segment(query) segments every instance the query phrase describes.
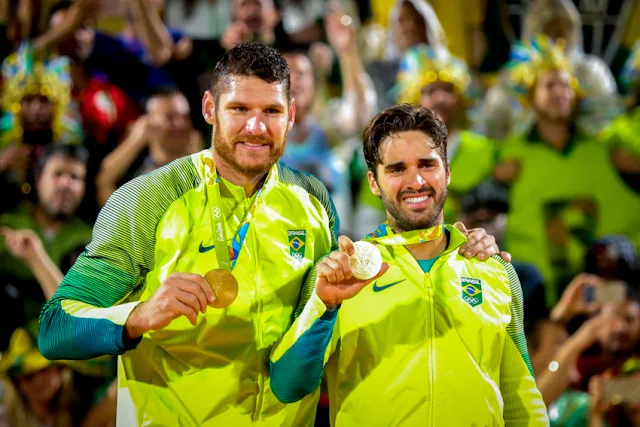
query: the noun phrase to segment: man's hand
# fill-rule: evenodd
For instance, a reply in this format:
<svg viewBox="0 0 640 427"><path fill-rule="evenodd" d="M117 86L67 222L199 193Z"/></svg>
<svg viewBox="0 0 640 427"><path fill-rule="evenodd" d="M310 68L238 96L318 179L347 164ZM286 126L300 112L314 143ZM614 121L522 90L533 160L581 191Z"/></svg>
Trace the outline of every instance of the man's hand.
<svg viewBox="0 0 640 427"><path fill-rule="evenodd" d="M574 346L576 357L596 343L597 340L602 328L606 327L613 322L618 322L621 320L602 314L593 317L584 322L576 332L571 336L567 342L567 345Z"/></svg>
<svg viewBox="0 0 640 427"><path fill-rule="evenodd" d="M325 26L328 40L330 44L339 54L343 54L347 53L351 50L355 49L356 45L356 30L351 18L347 15L344 14L342 10L336 9L325 16Z"/></svg>
<svg viewBox="0 0 640 427"><path fill-rule="evenodd" d="M352 298L360 292L360 290L384 274L389 268L389 264L383 263L380 272L374 277L368 280L363 281L352 277L350 262L350 256L355 253L355 247L352 240L345 236L339 236L339 250L333 252L316 265L317 272L316 285L315 283L316 293L328 308L334 308L340 305L344 300Z"/></svg>
<svg viewBox="0 0 640 427"><path fill-rule="evenodd" d="M251 32L247 25L240 21L237 21L230 24L224 32L220 40L220 44L225 50L229 50L238 45L242 43L250 40L252 36Z"/></svg>
<svg viewBox="0 0 640 427"><path fill-rule="evenodd" d="M153 295L146 301L138 305L132 312L125 325L125 337L130 340L135 339L147 332L164 328L173 320L181 316L186 316L195 327L197 321L197 317L200 312L205 313L208 305L212 305L215 300L215 296L208 283L202 275L186 273L173 273L165 279Z"/></svg>
<svg viewBox="0 0 640 427"><path fill-rule="evenodd" d="M5 238L5 244L10 254L26 263L27 263L40 255L44 250L42 242L38 236L34 231L28 229L16 230L6 227L1 228L1 233Z"/></svg>
<svg viewBox="0 0 640 427"><path fill-rule="evenodd" d="M552 320L567 323L575 316L581 314L592 314L600 308L600 303L596 302L586 302L584 292L587 287L598 287L602 286L602 278L591 274L581 273L574 278L569 284L563 293L559 301L553 309L550 316Z"/></svg>
<svg viewBox="0 0 640 427"><path fill-rule="evenodd" d="M505 251L501 251L496 243L495 237L486 233L485 229L479 228L468 230L461 222L458 222L453 225L467 237L467 242L461 246L459 253L469 259L476 257L480 260L485 260L498 253L506 262L511 262L511 255Z"/></svg>

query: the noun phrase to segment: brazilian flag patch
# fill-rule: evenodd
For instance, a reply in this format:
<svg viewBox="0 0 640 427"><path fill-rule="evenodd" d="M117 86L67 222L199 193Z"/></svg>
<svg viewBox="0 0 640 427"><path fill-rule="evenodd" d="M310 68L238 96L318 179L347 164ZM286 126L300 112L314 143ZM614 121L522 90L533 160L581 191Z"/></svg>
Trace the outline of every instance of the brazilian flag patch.
<svg viewBox="0 0 640 427"><path fill-rule="evenodd" d="M290 254L294 259L301 260L305 257L306 235L306 230L288 230L288 235Z"/></svg>
<svg viewBox="0 0 640 427"><path fill-rule="evenodd" d="M468 304L472 307L475 307L483 303L482 286L482 282L480 279L461 277L461 298Z"/></svg>

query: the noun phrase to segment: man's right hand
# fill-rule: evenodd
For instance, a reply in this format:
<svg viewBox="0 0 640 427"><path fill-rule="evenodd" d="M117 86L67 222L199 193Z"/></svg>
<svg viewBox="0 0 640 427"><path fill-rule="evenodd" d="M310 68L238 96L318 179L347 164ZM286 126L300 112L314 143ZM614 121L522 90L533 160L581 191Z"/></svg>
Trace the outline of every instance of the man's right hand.
<svg viewBox="0 0 640 427"><path fill-rule="evenodd" d="M355 253L355 247L353 241L345 236L339 236L339 250L335 251L316 265L317 276L315 286L317 294L328 308L334 308L340 305L343 300L351 298L358 294L363 288L384 274L389 268L388 263L383 263L379 273L374 277L368 280L360 280L352 276L350 261L350 256Z"/></svg>
<svg viewBox="0 0 640 427"><path fill-rule="evenodd" d="M173 320L181 316L186 316L195 327L199 313L205 313L208 305L212 305L215 300L215 295L207 282L202 275L186 273L173 273L165 279L153 295L146 301L136 306L130 315L124 327L125 339L132 340L138 338L148 331L161 329L165 327Z"/></svg>

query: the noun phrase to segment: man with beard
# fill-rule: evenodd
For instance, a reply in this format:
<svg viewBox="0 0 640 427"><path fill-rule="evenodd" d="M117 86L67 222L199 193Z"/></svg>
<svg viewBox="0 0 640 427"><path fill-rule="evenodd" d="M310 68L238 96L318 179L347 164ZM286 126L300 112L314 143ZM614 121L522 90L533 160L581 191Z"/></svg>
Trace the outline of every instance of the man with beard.
<svg viewBox="0 0 640 427"><path fill-rule="evenodd" d="M37 319L40 311L47 298L51 296L55 290L50 288L41 289L37 281L38 275L34 273L33 268L38 259L34 258L23 260L13 257L7 246L19 230L25 231L30 230L30 235L41 241L43 249L56 267L66 271L80 251L91 239L91 228L75 216L77 210L85 194L85 180L88 158L88 153L85 147L57 144L45 147L36 161L35 170L35 187L37 198L35 205L27 204L21 206L13 212L0 216L0 226L3 226L3 235L9 240L0 243L0 274L2 290L1 297L3 318L2 335L0 339L0 348L4 349L13 330L31 320Z"/></svg>
<svg viewBox="0 0 640 427"><path fill-rule="evenodd" d="M364 131L363 140L371 191L381 197L387 212L387 221L363 240L373 243L382 255L383 264L378 274L370 280L359 280L352 271L350 258L355 252L355 244L345 236L339 238L340 250L333 252L316 265L305 285L301 313L273 352L271 358L271 385L276 396L283 402L294 402L317 389L324 372L328 384L332 425L470 425L547 426L548 421L542 397L536 387L523 333L522 292L513 266L496 256L485 262L460 256L459 252L466 239L457 229L442 222L450 175L447 157L447 129L439 117L421 106L400 104L378 114Z"/></svg>
<svg viewBox="0 0 640 427"><path fill-rule="evenodd" d="M640 209L640 197L621 179L621 172L631 164L640 165L640 158L622 147L608 144L580 130L576 121L579 112L595 101L582 91L570 61L562 47L541 36L534 45L522 44L509 65L511 89L532 105L535 116L534 127L529 131L505 141L494 177L509 186L509 208L505 238L505 244L516 260L536 265L545 279L547 303L549 307L554 305L565 287L582 268L582 263L588 247L598 239L606 235L621 234L640 244L640 225L636 214Z"/></svg>
<svg viewBox="0 0 640 427"><path fill-rule="evenodd" d="M271 393L268 360L271 347L288 329L304 280L314 263L337 246L338 219L326 188L316 178L291 169L278 162L295 119L295 101L289 97L289 68L281 53L260 43L245 43L230 50L216 66L210 90L203 96L202 109L205 120L213 126L213 148L177 160L124 185L112 195L97 219L93 239L42 311L38 340L41 353L51 359L83 359L105 354L119 355L118 424L124 426L148 424L201 426L222 425L313 425L316 401L311 396L303 402L285 406ZM471 238L478 242L470 252L498 252L493 240L482 231Z"/></svg>
<svg viewBox="0 0 640 427"><path fill-rule="evenodd" d="M177 89L173 87L162 87L156 89L148 98L145 105L146 114L137 119L126 138L102 162L100 170L96 178L98 205L103 206L115 189L134 178L163 166L179 158L200 151L203 147L202 135L193 128L190 118L190 106L185 96Z"/></svg>

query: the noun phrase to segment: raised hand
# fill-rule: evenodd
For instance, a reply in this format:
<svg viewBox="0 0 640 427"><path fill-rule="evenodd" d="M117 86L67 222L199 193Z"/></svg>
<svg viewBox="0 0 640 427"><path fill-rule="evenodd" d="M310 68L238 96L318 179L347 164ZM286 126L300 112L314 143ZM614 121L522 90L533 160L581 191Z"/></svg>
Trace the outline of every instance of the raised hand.
<svg viewBox="0 0 640 427"><path fill-rule="evenodd" d="M44 252L42 242L36 233L30 229L14 230L4 226L1 230L1 234L5 237L5 244L10 254L19 259L26 262L36 257L41 253Z"/></svg>
<svg viewBox="0 0 640 427"><path fill-rule="evenodd" d="M315 287L317 294L328 308L334 308L340 305L344 300L352 298L356 295L366 286L383 275L389 268L388 263L383 263L380 272L373 278L366 280L360 280L353 277L350 264L350 256L355 253L355 247L353 241L345 236L340 236L339 241L339 250L333 252L316 265L317 275Z"/></svg>
<svg viewBox="0 0 640 427"><path fill-rule="evenodd" d="M560 300L552 310L551 314L551 318L556 321L567 322L571 320L574 316L581 314L591 314L597 311L600 307L600 303L596 302L588 302L585 298L585 289L589 287L598 287L602 286L602 278L591 274L581 273L576 276L569 284L561 296Z"/></svg>

